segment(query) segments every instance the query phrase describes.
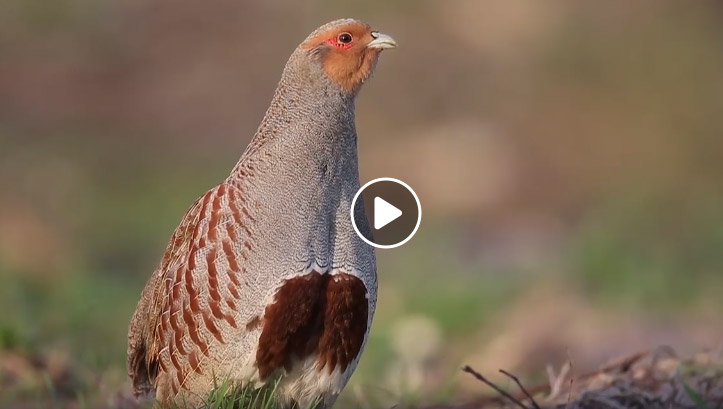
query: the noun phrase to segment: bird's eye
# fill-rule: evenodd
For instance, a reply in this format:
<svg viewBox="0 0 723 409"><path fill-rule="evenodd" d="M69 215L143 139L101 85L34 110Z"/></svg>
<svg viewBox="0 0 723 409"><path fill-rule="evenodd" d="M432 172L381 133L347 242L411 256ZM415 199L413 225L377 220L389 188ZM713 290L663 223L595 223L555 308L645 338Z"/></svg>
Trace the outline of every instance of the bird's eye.
<svg viewBox="0 0 723 409"><path fill-rule="evenodd" d="M351 34L347 32L345 32L338 35L338 42L343 44L347 44L352 42L353 38Z"/></svg>

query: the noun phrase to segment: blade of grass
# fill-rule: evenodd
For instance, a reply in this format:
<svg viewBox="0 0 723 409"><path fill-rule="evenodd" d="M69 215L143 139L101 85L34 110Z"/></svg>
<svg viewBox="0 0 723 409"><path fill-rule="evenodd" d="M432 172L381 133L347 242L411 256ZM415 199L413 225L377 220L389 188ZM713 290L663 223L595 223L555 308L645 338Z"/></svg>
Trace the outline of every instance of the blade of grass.
<svg viewBox="0 0 723 409"><path fill-rule="evenodd" d="M693 400L698 409L711 409L709 405L708 405L700 394L686 383L683 383L683 386L687 395Z"/></svg>

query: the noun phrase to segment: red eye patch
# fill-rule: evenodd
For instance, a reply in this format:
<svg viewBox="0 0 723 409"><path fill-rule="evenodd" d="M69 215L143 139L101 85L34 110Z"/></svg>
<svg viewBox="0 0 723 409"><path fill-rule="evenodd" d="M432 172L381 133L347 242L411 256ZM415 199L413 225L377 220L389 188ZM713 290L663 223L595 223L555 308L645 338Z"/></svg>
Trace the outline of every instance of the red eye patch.
<svg viewBox="0 0 723 409"><path fill-rule="evenodd" d="M327 43L341 49L348 49L352 47L354 45L351 43L343 43L339 42L337 38L333 37L325 41Z"/></svg>

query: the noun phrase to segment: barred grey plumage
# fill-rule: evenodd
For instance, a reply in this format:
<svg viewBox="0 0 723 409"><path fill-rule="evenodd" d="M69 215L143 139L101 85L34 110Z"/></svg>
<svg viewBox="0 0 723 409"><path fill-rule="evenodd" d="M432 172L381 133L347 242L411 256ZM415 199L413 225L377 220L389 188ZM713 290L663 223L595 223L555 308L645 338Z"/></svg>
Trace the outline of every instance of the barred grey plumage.
<svg viewBox="0 0 723 409"><path fill-rule="evenodd" d="M158 268L149 279L130 323L128 353L129 375L138 396L155 393L158 402L196 407L207 397L215 382L229 380L236 384L258 386L280 378L279 394L287 405L305 405L318 400L321 408L331 406L356 367L375 311L377 288L375 252L354 233L348 212L359 184L354 106L359 87L372 73L380 51L396 45L390 37L373 31L367 24L351 19L333 21L314 31L291 55L269 107L255 135L228 178L196 201L189 209L173 235Z"/></svg>

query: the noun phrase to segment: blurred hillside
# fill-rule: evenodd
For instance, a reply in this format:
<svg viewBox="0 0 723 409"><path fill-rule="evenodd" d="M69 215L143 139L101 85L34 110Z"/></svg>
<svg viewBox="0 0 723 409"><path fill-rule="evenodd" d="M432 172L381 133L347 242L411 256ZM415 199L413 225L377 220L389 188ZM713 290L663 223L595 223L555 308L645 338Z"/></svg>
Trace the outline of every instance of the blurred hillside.
<svg viewBox="0 0 723 409"><path fill-rule="evenodd" d="M357 109L362 182L384 175L403 179L419 192L425 215L418 235L404 247L379 253L380 305L368 349L346 397L368 407L378 400L395 402L425 390L427 399L473 393L475 385L455 375L462 362L487 370L517 369L535 376L570 353L582 368L636 348L668 343L682 351L723 346L723 114L723 7L716 1L683 2L668 0L586 2L454 1L341 2L231 1L5 0L0 5L0 304L0 349L48 353L80 371L67 393L93 396L99 388L110 393L123 388L126 326L141 290L185 209L202 193L227 175L257 127L291 50L314 28L334 18L354 16L395 37L401 48L383 55L375 76L363 89ZM12 399L35 396L46 387L33 381L4 383Z"/></svg>

